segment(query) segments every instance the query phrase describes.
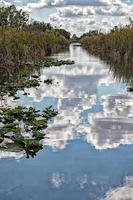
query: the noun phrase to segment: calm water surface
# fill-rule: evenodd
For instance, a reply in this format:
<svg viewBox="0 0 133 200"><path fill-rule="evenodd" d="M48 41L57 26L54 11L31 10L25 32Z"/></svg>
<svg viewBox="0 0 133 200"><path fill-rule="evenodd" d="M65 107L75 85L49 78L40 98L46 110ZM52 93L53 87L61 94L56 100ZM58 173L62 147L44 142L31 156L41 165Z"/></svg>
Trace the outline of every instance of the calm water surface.
<svg viewBox="0 0 133 200"><path fill-rule="evenodd" d="M44 149L38 153L35 158L26 159L23 152L7 152L0 151L0 200L133 200L133 106L133 95L127 92L125 84L115 79L113 73L109 71L109 66L99 59L90 55L78 45L71 45L69 51L54 55L55 58L62 59L70 59L75 61L74 65L41 69L41 74L40 79L52 78L54 81L53 85L45 85L42 83L38 89L32 88L26 90L31 94L28 96L24 96L20 93L21 98L18 102L19 105L35 106L36 108L41 110L50 105L59 110L59 115L50 122L47 132L49 137L43 141L44 145ZM8 102L16 105L17 103Z"/></svg>

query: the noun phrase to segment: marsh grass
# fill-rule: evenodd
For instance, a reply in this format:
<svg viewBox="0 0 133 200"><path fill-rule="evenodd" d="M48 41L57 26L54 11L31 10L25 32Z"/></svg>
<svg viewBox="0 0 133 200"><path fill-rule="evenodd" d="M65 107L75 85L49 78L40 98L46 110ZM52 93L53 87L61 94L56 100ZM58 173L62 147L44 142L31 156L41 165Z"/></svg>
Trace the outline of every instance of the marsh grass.
<svg viewBox="0 0 133 200"><path fill-rule="evenodd" d="M122 27L115 27L110 33L106 34L100 33L96 35L87 36L87 35L81 38L81 42L84 47L91 53L97 55L99 55L103 57L106 57L106 59L111 59L116 62L123 62L127 64L129 63L133 63L133 22L130 18L130 24L126 26Z"/></svg>

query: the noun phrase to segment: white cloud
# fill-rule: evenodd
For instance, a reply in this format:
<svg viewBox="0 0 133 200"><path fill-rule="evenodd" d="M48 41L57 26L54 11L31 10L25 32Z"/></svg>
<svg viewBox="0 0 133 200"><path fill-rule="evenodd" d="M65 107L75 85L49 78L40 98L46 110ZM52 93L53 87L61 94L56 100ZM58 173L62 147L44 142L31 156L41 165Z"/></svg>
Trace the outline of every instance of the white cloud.
<svg viewBox="0 0 133 200"><path fill-rule="evenodd" d="M11 5L8 1L2 0L0 0L0 6L10 6Z"/></svg>
<svg viewBox="0 0 133 200"><path fill-rule="evenodd" d="M106 6L101 4L100 7L98 3L95 7L94 5L85 6L77 4L78 5L69 5L58 8L57 7L57 12L50 15L49 20L52 25L55 26L63 28L73 33L75 32L79 34L79 35L87 31L96 29L101 30L106 32L108 31L115 26L127 24L128 22L129 17L133 16L133 5L129 5L120 1L115 2L111 4L110 1L106 1L107 5Z"/></svg>
<svg viewBox="0 0 133 200"><path fill-rule="evenodd" d="M30 2L19 0L14 0L14 2L17 6L18 9L22 8L23 9L31 14L32 18L42 21L44 20L59 28L64 28L69 31L73 33L77 32L77 36L89 30L96 29L104 31L109 31L112 27L117 25L122 24L122 25L127 24L128 20L129 17L133 16L133 4L130 0L130 3L120 0L64 0L40 0L32 2L31 0ZM3 2L3 4L8 5L9 0L1 0L0 3ZM125 17L125 19L124 19L120 17Z"/></svg>
<svg viewBox="0 0 133 200"><path fill-rule="evenodd" d="M94 15L95 13L94 9L89 7L84 8L82 7L64 7L66 8L59 9L57 15L59 15L61 17L68 17L81 16Z"/></svg>
<svg viewBox="0 0 133 200"><path fill-rule="evenodd" d="M92 6L88 6L84 7L80 6L69 6L58 9L57 13L53 14L56 16L56 15L60 17L66 17L64 18L70 17L68 18L75 17L86 16L95 15L99 15L116 16L131 16L133 13L133 6L131 6L126 4L122 4L120 5L111 5L104 7L106 6L96 6L98 7Z"/></svg>
<svg viewBox="0 0 133 200"><path fill-rule="evenodd" d="M98 8L98 6L95 10L95 13L99 15L103 15L118 16L126 16L130 15L129 16L133 14L132 12L133 12L132 6L125 4L121 4L116 6L114 5L115 6L101 7Z"/></svg>
<svg viewBox="0 0 133 200"><path fill-rule="evenodd" d="M84 6L101 6L116 5L120 5L121 3L121 1L119 0L83 0L85 1L78 0L72 1L74 0L40 0L39 2L33 3L28 3L28 5L27 6L33 9L35 9L53 6L57 7L73 5Z"/></svg>

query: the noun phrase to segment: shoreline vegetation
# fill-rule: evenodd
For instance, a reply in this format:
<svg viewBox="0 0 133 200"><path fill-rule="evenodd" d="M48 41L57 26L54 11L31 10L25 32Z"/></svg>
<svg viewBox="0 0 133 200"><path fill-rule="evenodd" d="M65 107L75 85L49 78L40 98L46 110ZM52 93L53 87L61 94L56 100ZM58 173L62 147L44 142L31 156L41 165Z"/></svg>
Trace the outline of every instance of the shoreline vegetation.
<svg viewBox="0 0 133 200"><path fill-rule="evenodd" d="M116 78L125 82L126 82L127 86L127 91L129 92L133 92L133 21L130 17L129 20L129 24L125 26L120 27L118 26L114 27L110 32L110 33L105 34L97 31L91 31L82 35L79 39L80 42L83 47L91 54L97 56L107 63L108 65L109 63L109 70L110 70L114 73L114 78Z"/></svg>
<svg viewBox="0 0 133 200"><path fill-rule="evenodd" d="M0 65L3 67L11 68L20 66L25 63L30 62L41 60L50 55L53 53L57 52L66 48L70 46L69 45L70 33L66 31L63 29L58 29L54 28L48 23L41 22L35 21L30 19L27 13L21 10L17 10L15 6L13 4L12 6L6 7L0 7L0 61Z"/></svg>
<svg viewBox="0 0 133 200"><path fill-rule="evenodd" d="M112 29L110 33L105 34L97 31L91 31L88 33L83 34L79 39L83 47L84 47L91 53L100 57L104 60L111 60L114 62L118 63L122 63L122 62L126 64L131 63L133 63L133 21L130 17L129 19L129 24L125 26L122 27L116 26Z"/></svg>

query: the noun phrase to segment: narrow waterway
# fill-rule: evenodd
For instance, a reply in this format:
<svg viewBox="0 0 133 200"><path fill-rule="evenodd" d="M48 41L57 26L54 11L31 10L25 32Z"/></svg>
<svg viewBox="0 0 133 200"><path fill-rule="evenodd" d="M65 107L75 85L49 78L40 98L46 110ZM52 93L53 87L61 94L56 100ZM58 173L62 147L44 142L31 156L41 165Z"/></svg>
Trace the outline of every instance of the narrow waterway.
<svg viewBox="0 0 133 200"><path fill-rule="evenodd" d="M115 74L109 70L110 67L98 58L88 54L79 44L71 44L69 51L56 54L52 57L60 59L68 59L76 61L74 65L66 65L59 67L43 68L40 72L40 78L42 82L38 89L32 88L26 90L29 95L25 96L19 93L20 99L16 102L12 102L8 100L7 104L16 104L29 106L33 106L40 110L51 105L59 111L59 115L51 121L46 131L49 136L43 140L44 149L37 154L35 158L26 159L23 152L4 151L0 150L0 200L92 200L120 200L133 199L133 94L127 92L125 83L115 78ZM43 82L46 78L53 78L53 85L44 85Z"/></svg>

